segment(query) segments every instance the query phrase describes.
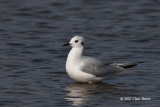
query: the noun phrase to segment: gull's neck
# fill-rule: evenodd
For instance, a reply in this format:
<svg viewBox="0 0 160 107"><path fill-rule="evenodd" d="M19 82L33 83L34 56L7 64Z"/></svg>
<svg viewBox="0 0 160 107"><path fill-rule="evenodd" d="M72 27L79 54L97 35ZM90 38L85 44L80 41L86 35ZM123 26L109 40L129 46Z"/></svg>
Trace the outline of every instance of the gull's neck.
<svg viewBox="0 0 160 107"><path fill-rule="evenodd" d="M68 61L70 61L74 63L79 62L81 60L83 53L84 47L80 47L76 48L72 48L70 52L69 53L67 60Z"/></svg>

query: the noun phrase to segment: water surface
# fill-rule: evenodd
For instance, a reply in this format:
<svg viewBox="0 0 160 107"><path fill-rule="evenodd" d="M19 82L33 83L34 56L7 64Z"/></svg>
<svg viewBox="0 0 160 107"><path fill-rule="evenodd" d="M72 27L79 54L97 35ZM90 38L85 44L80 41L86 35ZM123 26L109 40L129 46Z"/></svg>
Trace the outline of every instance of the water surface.
<svg viewBox="0 0 160 107"><path fill-rule="evenodd" d="M9 107L42 107L65 106L84 106L91 107L95 106L104 107L108 106L113 107L119 106L132 107L136 106L145 107L158 107L160 104L160 80L159 82L160 74L160 44L159 46L160 38L160 13L160 2L157 0L136 0L132 1L128 0L81 0L77 1L73 0L16 0L1 0L0 3L0 106ZM65 61L70 48L66 48L62 47L63 44L69 41L71 37L78 34L84 36L86 40L85 55L87 55L101 59L107 63L114 62L143 61L144 63L136 67L130 69L106 80L102 83L96 84L84 84L76 83L67 76L65 69ZM146 97L152 99L148 101L137 101L133 100L129 101L123 101L119 99L122 97Z"/></svg>

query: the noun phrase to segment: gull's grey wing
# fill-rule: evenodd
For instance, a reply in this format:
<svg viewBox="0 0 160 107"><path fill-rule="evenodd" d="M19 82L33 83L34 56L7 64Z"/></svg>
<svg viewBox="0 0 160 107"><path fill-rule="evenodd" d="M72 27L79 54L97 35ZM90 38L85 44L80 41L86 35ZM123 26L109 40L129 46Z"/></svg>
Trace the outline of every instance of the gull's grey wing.
<svg viewBox="0 0 160 107"><path fill-rule="evenodd" d="M125 70L121 67L119 67L113 64L108 64L110 65L105 66L100 60L88 57L84 57L83 60L83 62L82 71L87 73L92 74L96 76L107 76L120 72Z"/></svg>

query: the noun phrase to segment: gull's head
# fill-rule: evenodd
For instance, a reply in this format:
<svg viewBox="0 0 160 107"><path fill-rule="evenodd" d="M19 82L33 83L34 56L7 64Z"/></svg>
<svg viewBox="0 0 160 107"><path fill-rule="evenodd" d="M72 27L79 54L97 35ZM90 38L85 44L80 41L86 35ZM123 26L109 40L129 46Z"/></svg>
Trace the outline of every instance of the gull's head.
<svg viewBox="0 0 160 107"><path fill-rule="evenodd" d="M72 46L72 48L79 48L84 46L84 42L85 42L84 38L81 36L74 36L70 41L69 43L62 45L65 46Z"/></svg>

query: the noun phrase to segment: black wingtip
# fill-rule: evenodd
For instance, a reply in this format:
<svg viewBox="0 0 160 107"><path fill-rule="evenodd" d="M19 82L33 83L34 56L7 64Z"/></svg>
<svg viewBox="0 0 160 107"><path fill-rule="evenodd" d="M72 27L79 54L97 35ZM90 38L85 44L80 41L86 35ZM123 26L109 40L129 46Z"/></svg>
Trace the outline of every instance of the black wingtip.
<svg viewBox="0 0 160 107"><path fill-rule="evenodd" d="M137 64L133 65L123 66L124 69L130 68L138 65Z"/></svg>
<svg viewBox="0 0 160 107"><path fill-rule="evenodd" d="M132 63L126 66L124 66L122 67L126 69L129 68L136 66L141 63L145 63L141 61L137 61L137 62Z"/></svg>

